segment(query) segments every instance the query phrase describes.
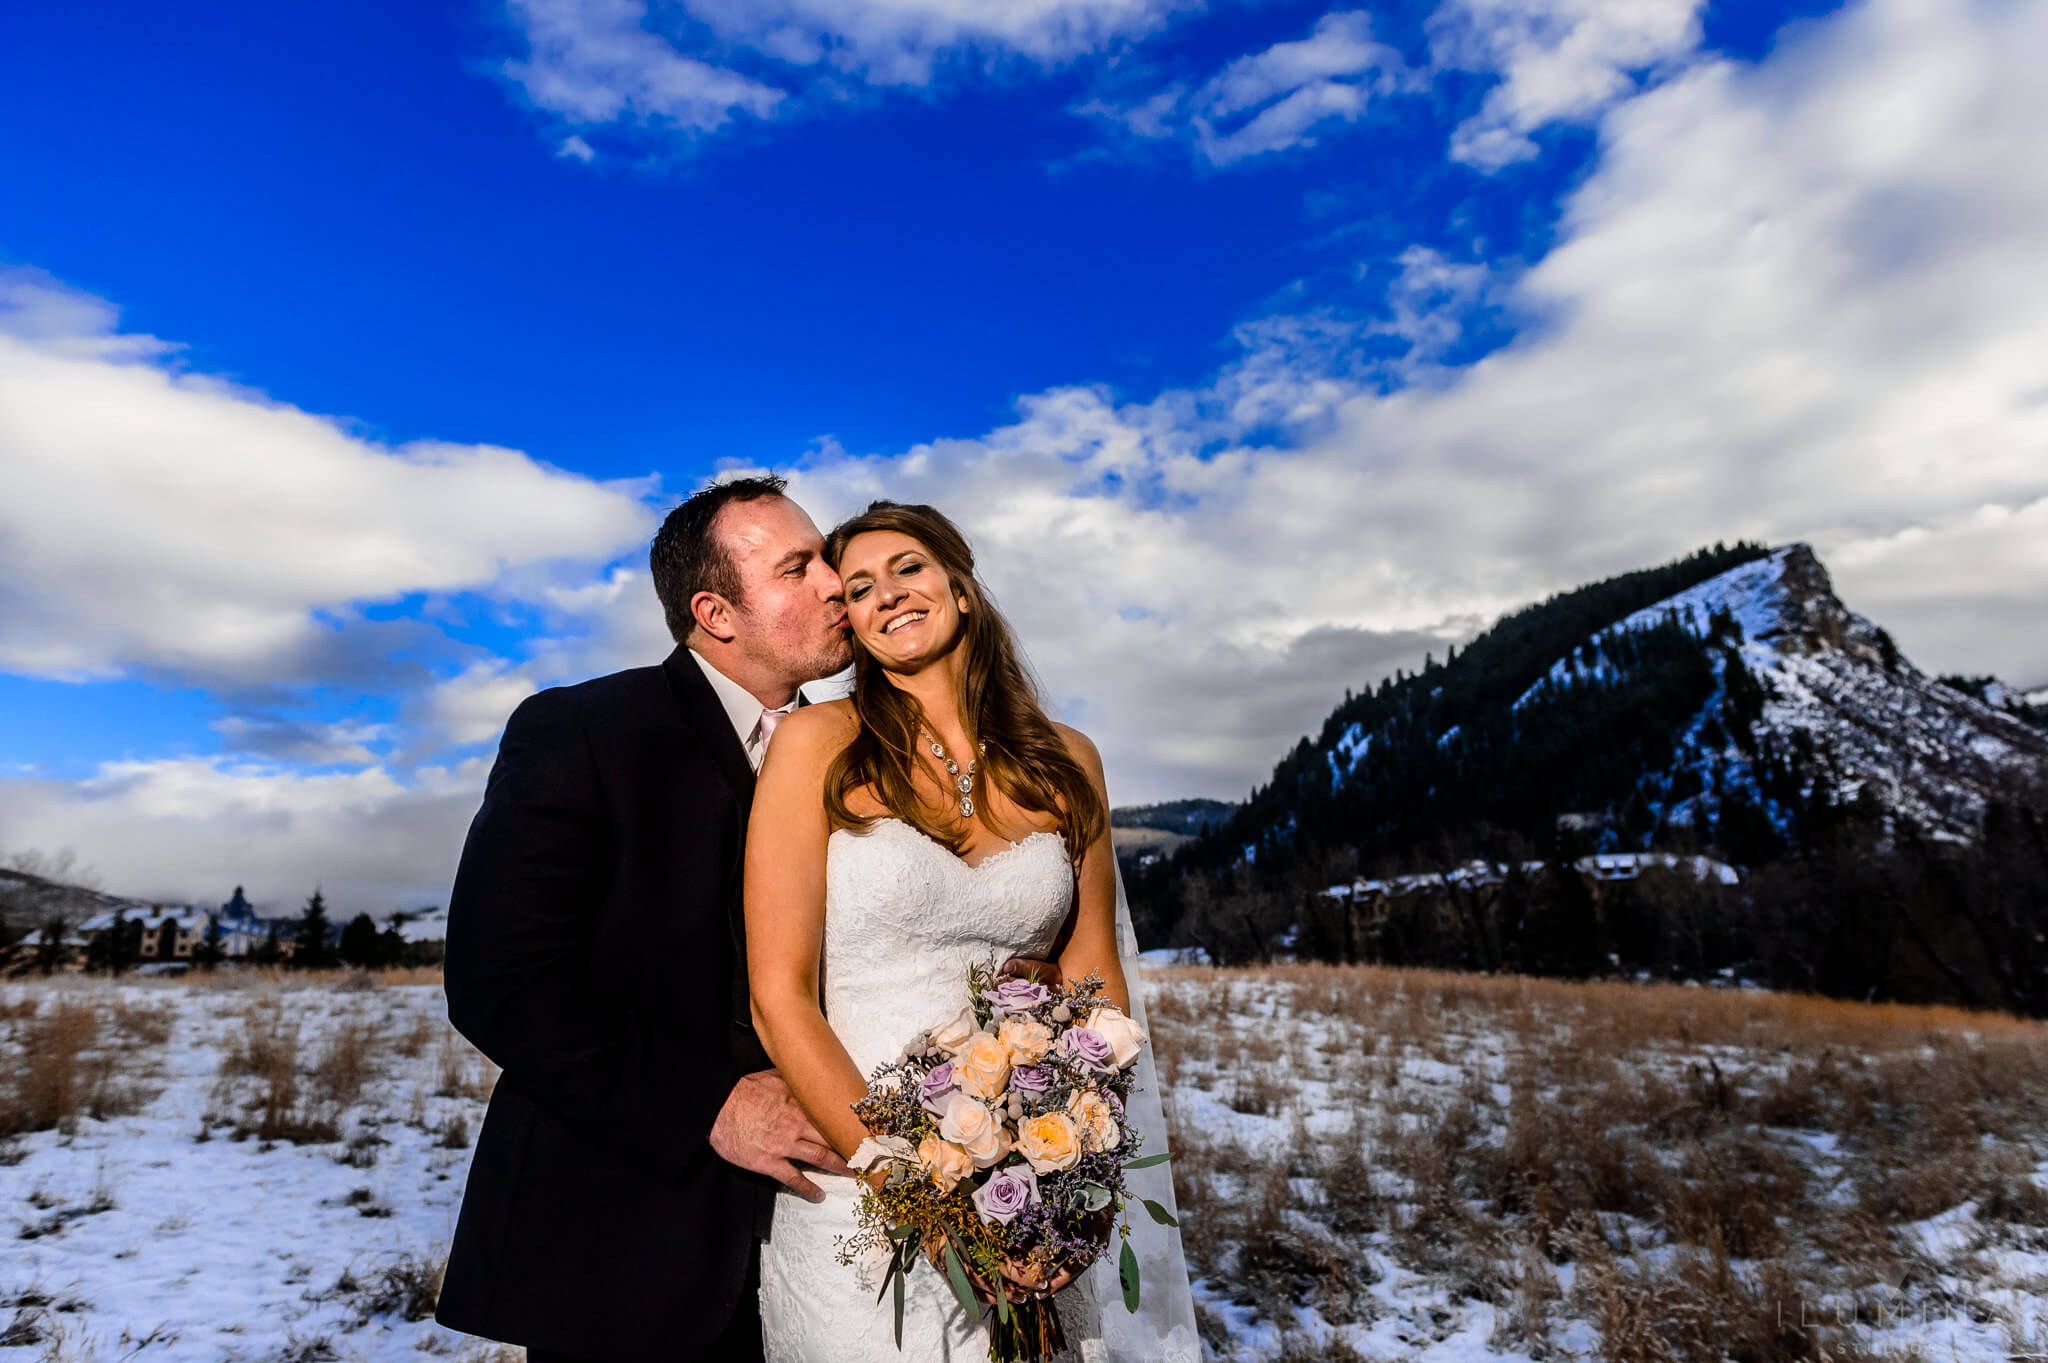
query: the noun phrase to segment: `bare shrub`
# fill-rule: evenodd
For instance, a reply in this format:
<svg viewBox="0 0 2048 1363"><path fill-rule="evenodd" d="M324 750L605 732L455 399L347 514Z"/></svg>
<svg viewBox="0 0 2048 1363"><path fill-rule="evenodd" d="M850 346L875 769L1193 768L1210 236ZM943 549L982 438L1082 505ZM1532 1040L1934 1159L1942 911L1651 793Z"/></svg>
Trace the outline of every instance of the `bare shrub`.
<svg viewBox="0 0 2048 1363"><path fill-rule="evenodd" d="M422 1054L433 1037L433 1022L425 1012L413 1014L412 1025L393 1042L394 1054L407 1059L415 1059Z"/></svg>
<svg viewBox="0 0 2048 1363"><path fill-rule="evenodd" d="M358 1017L339 1021L327 1037L312 1072L313 1086L323 1102L335 1109L345 1109L355 1103L374 1073L374 1047L377 1039L373 1028Z"/></svg>
<svg viewBox="0 0 2048 1363"><path fill-rule="evenodd" d="M137 1047L160 1047L168 1042L173 1028L174 1014L168 1006L147 1007L117 1000L109 1009L115 1030L125 1044Z"/></svg>
<svg viewBox="0 0 2048 1363"><path fill-rule="evenodd" d="M452 1028L444 1028L439 1063L439 1082L434 1096L448 1098L462 1098L479 1101L488 1099L495 1085L496 1069Z"/></svg>
<svg viewBox="0 0 2048 1363"><path fill-rule="evenodd" d="M92 1079L83 1062L98 1036L99 1023L94 1009L58 997L43 1011L22 1021L17 1028L17 1058L13 1060L14 1080L7 1087L4 1106L0 1106L0 1135L57 1128L72 1130L89 1096Z"/></svg>
<svg viewBox="0 0 2048 1363"><path fill-rule="evenodd" d="M1376 1279L1368 1262L1325 1229L1292 1212L1293 1191L1283 1168L1274 1166L1239 1203L1239 1219L1233 1228L1237 1245L1235 1280L1239 1304L1253 1306L1268 1318L1283 1322L1292 1320L1294 1306L1313 1305L1333 1325L1370 1317L1371 1299L1364 1289Z"/></svg>
<svg viewBox="0 0 2048 1363"><path fill-rule="evenodd" d="M306 1092L300 1072L300 1024L285 1019L281 1005L274 1000L251 1005L243 1014L244 1030L229 1046L223 1060L223 1079L246 1077L254 1080L253 1093L233 1119L237 1139L253 1136L262 1141L288 1140L296 1144L321 1143L340 1138L334 1108L320 1105L315 1094Z"/></svg>
<svg viewBox="0 0 2048 1363"><path fill-rule="evenodd" d="M1239 1070L1229 1088L1227 1102L1232 1109L1242 1114L1268 1116L1276 1115L1290 1095L1287 1087L1280 1083L1269 1066L1259 1065Z"/></svg>
<svg viewBox="0 0 2048 1363"><path fill-rule="evenodd" d="M1781 1213L1799 1207L1805 1199L1806 1168L1751 1131L1729 1131L1710 1141L1686 1145L1680 1167L1664 1181L1660 1209L1661 1219L1680 1243L1703 1247L1719 1243L1733 1258L1752 1259L1779 1253L1787 1244L1778 1220Z"/></svg>
<svg viewBox="0 0 2048 1363"><path fill-rule="evenodd" d="M136 1112L155 1095L129 1073L130 1056L115 1047L105 1033L97 1007L58 996L38 1013L22 1017L14 1026L14 1046L0 1050L0 1140L31 1131L55 1129L70 1135L82 1115L101 1120Z"/></svg>
<svg viewBox="0 0 2048 1363"><path fill-rule="evenodd" d="M376 1316L393 1316L405 1321L429 1320L436 1308L444 1267L441 1262L402 1252L385 1256L373 1267L362 1271L352 1264L323 1298L348 1301L356 1310L358 1327Z"/></svg>
<svg viewBox="0 0 2048 1363"><path fill-rule="evenodd" d="M1601 1357L1617 1363L1721 1363L1729 1358L1749 1363L1872 1363L1874 1356L1853 1333L1813 1311L1805 1287L1785 1265L1769 1260L1742 1274L1718 1247L1683 1250L1662 1263L1637 1258L1626 1263L1596 1256L1583 1262L1572 1296L1589 1304L1602 1337Z"/></svg>

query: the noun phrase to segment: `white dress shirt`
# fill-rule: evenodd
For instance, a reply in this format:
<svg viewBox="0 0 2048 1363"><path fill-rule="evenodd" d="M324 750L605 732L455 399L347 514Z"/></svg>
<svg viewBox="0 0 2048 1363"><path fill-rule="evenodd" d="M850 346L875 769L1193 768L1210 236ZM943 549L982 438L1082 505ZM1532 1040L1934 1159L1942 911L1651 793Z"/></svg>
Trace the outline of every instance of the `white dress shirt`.
<svg viewBox="0 0 2048 1363"><path fill-rule="evenodd" d="M767 742L762 730L761 717L768 710L751 693L717 669L709 660L692 648L689 652L704 673L726 712L752 769L758 774L764 758ZM790 702L775 712L785 717L801 704L802 695L800 691Z"/></svg>

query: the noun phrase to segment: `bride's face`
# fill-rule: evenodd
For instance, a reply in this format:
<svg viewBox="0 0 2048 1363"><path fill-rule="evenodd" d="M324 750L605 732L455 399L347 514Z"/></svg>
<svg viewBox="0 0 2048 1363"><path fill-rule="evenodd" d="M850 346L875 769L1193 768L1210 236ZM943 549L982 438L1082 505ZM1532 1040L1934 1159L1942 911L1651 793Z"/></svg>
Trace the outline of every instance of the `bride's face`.
<svg viewBox="0 0 2048 1363"><path fill-rule="evenodd" d="M839 563L849 624L859 645L892 671L913 671L950 651L963 632L965 604L941 565L919 540L895 531L878 530L857 535L846 544Z"/></svg>

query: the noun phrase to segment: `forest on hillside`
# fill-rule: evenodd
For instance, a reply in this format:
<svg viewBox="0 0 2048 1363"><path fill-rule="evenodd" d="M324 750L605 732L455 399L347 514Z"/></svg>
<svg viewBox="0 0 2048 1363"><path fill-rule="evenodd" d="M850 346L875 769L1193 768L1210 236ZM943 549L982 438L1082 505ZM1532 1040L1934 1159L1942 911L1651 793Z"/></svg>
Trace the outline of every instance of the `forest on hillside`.
<svg viewBox="0 0 2048 1363"><path fill-rule="evenodd" d="M1129 892L1144 943L1200 947L1218 962L1252 963L1278 956L1582 976L1623 973L1694 979L1739 978L1847 997L1956 1002L2048 1014L2048 792L2021 782L1999 793L1974 844L1935 835L1836 776L1807 734L1758 724L1767 696L1739 660L1742 625L1720 612L1698 634L1675 619L1611 631L1613 624L1771 551L1741 542L1565 593L1507 616L1464 648L1342 701L1313 740L1305 737L1240 808L1167 858L1132 870ZM1735 887L1663 869L1624 884L1593 884L1576 864L1597 850L1648 848L1708 854L1744 869ZM1358 878L1447 873L1476 861L1494 869L1475 883L1383 899L1368 916L1323 891ZM1876 632L1884 671L1900 666L1888 636ZM1563 659L1571 682L1557 685L1551 669Z"/></svg>

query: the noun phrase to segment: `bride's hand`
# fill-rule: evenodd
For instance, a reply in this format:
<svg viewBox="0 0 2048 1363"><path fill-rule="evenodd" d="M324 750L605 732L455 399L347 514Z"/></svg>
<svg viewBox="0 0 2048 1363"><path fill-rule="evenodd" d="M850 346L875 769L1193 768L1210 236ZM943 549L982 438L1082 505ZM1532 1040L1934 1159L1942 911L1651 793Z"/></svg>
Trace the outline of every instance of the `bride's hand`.
<svg viewBox="0 0 2048 1363"><path fill-rule="evenodd" d="M999 1268L1006 1295L1011 1304L1020 1304L1033 1298L1048 1299L1070 1285L1093 1262L1091 1258L1064 1264L1052 1278L1046 1279L1014 1260L1005 1260ZM975 1296L985 1305L994 1304L995 1288L963 1257L961 1262ZM943 1235L926 1241L925 1251L934 1268L942 1274L946 1272L943 1255L947 1242Z"/></svg>
<svg viewBox="0 0 2048 1363"><path fill-rule="evenodd" d="M1071 1260L1064 1262L1058 1272L1049 1279L1043 1279L1037 1273L1027 1270L1011 1261L1005 1261L1002 1267L1002 1275L1016 1290L1012 1292L1011 1301L1016 1302L1034 1296L1042 1300L1050 1298L1066 1288L1089 1267L1093 1261L1091 1256L1077 1261Z"/></svg>

